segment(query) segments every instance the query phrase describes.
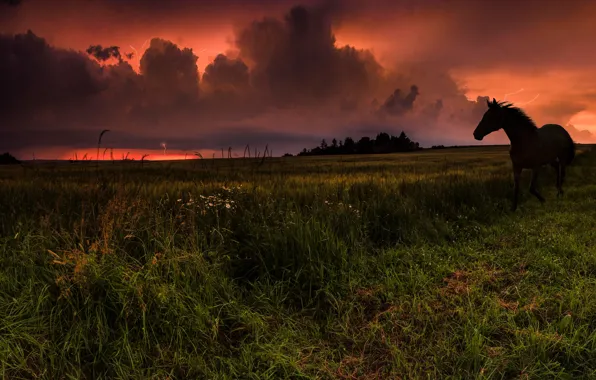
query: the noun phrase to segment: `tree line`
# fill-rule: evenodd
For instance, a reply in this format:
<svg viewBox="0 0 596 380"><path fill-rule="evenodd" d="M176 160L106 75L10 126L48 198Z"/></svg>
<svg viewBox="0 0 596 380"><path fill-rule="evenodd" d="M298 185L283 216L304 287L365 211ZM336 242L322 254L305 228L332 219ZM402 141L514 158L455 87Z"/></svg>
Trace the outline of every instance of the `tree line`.
<svg viewBox="0 0 596 380"><path fill-rule="evenodd" d="M304 148L297 156L328 155L364 154L406 152L413 151L421 149L418 142L413 141L402 131L400 135L396 136L383 132L379 133L374 139L365 136L356 141L352 137L347 137L343 140L333 139L329 145L325 139L321 141L320 145L311 149Z"/></svg>

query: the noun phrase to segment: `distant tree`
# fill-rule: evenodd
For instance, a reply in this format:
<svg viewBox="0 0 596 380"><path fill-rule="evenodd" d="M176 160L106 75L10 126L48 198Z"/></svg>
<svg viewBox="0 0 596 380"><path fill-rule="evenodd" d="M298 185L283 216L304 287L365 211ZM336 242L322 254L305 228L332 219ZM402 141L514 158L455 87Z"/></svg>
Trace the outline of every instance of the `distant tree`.
<svg viewBox="0 0 596 380"><path fill-rule="evenodd" d="M378 153L387 153L392 151L391 143L391 139L390 135L384 132L378 134L374 142L374 151Z"/></svg>
<svg viewBox="0 0 596 380"><path fill-rule="evenodd" d="M321 141L320 148L324 150L325 149L327 149L328 145L325 139L324 139Z"/></svg>
<svg viewBox="0 0 596 380"><path fill-rule="evenodd" d="M373 152L373 148L374 140L370 141L372 140L370 138L365 136L360 139L356 144L358 153L368 154Z"/></svg>
<svg viewBox="0 0 596 380"><path fill-rule="evenodd" d="M375 144L380 146L387 145L390 143L390 135L384 132L378 134L375 140Z"/></svg>
<svg viewBox="0 0 596 380"><path fill-rule="evenodd" d="M337 140L334 138L333 138L331 147L332 146L333 148L337 148L338 144Z"/></svg>
<svg viewBox="0 0 596 380"><path fill-rule="evenodd" d="M0 164L5 165L16 164L20 164L20 161L18 160L13 156L9 153L7 152L1 155L0 156Z"/></svg>

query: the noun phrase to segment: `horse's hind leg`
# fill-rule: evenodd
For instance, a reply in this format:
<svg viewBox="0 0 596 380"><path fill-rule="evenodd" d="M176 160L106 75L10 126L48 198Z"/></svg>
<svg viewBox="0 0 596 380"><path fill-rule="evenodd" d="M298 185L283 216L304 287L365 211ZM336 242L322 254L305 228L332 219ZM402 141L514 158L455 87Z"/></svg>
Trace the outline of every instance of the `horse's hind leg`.
<svg viewBox="0 0 596 380"><path fill-rule="evenodd" d="M556 162L551 164L554 169L555 169L556 173L556 179L557 197L558 197L563 194L562 193L562 187L561 189L562 183L562 175L563 165L557 160Z"/></svg>
<svg viewBox="0 0 596 380"><path fill-rule="evenodd" d="M537 180L539 171L538 168L534 168L533 170L532 168L532 177L530 187L530 193L538 198L538 200L542 203L546 202L545 201L545 200L542 196L537 190Z"/></svg>
<svg viewBox="0 0 596 380"><path fill-rule="evenodd" d="M561 164L559 165L558 178L559 176L558 186L558 191L557 195L561 197L564 193L562 186L566 175L565 165Z"/></svg>
<svg viewBox="0 0 596 380"><path fill-rule="evenodd" d="M513 202L511 207L511 211L516 211L518 202L519 188L520 181L521 177L522 169L514 165L513 169L514 179L514 187Z"/></svg>

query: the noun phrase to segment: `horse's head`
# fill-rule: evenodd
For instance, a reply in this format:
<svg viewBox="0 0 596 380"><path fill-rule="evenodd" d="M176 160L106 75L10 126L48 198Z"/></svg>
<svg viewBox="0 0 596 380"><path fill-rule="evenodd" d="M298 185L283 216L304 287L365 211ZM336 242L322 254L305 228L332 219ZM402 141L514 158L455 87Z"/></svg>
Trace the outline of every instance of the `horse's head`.
<svg viewBox="0 0 596 380"><path fill-rule="evenodd" d="M487 100L488 109L485 113L483 117L474 131L473 135L476 140L482 140L485 136L502 128L505 116L504 112L504 108L501 103L497 102L493 97L493 101L491 102Z"/></svg>

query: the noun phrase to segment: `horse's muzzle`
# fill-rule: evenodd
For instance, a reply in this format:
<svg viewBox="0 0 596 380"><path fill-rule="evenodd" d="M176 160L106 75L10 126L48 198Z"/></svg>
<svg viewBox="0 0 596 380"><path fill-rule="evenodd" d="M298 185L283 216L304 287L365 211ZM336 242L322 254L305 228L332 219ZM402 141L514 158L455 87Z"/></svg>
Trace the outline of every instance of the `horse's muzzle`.
<svg viewBox="0 0 596 380"><path fill-rule="evenodd" d="M482 141L483 140L483 136L478 134L474 133L474 138L479 141Z"/></svg>

